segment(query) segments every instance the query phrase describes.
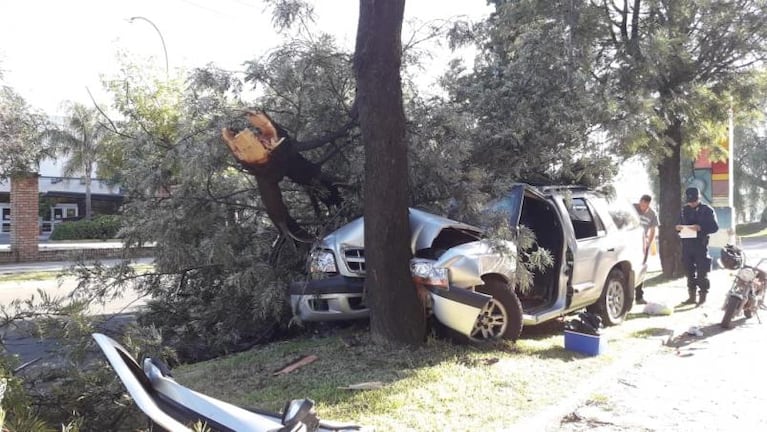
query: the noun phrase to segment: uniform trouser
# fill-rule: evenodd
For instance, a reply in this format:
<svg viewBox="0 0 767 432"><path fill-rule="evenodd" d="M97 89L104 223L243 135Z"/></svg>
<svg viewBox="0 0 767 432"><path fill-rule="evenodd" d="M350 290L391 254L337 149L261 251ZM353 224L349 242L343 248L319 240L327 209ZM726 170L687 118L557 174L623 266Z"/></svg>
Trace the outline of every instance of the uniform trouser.
<svg viewBox="0 0 767 432"><path fill-rule="evenodd" d="M706 294L708 292L710 285L708 278L708 274L711 269L712 260L708 255L708 251L706 247L686 248L683 247L682 256L683 264L686 270L688 292L692 298L698 288L700 293Z"/></svg>

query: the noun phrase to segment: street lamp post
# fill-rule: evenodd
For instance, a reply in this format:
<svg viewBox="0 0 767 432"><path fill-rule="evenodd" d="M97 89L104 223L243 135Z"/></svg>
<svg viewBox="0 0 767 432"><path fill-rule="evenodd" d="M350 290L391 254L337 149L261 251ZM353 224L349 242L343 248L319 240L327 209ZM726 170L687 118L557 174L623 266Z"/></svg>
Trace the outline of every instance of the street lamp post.
<svg viewBox="0 0 767 432"><path fill-rule="evenodd" d="M164 53L165 58L166 78L168 77L169 71L168 55L166 47L163 36L159 29L152 21L145 17L141 16L134 16L129 19L129 22L132 23L136 20L142 20L150 24L155 30L159 36L161 41Z"/></svg>

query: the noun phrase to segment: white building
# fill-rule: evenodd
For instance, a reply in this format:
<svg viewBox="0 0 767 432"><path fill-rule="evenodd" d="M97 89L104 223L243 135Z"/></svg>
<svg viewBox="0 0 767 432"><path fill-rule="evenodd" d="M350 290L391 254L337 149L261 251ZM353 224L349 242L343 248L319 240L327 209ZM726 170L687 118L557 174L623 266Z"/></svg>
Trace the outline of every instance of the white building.
<svg viewBox="0 0 767 432"><path fill-rule="evenodd" d="M67 219L77 219L85 214L85 178L63 177L63 168L60 161L49 159L42 161L39 165L39 190L41 199L40 208L40 224L42 232L50 232L55 224ZM119 208L123 199L123 195L119 185L110 185L105 181L93 178L91 182L91 198L93 214L114 214ZM10 201L10 181L0 181L0 233L10 233L11 212Z"/></svg>

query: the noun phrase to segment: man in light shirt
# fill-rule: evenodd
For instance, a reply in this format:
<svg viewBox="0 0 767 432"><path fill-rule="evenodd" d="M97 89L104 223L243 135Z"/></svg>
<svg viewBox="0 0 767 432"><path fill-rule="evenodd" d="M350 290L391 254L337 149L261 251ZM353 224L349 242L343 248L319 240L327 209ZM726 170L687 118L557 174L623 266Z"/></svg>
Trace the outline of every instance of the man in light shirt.
<svg viewBox="0 0 767 432"><path fill-rule="evenodd" d="M640 199L639 203L633 204L639 216L640 223L643 228L643 247L644 259L643 263L647 262L649 252L655 239L656 229L659 224L657 216L654 210L649 206L653 198L649 195L643 195ZM635 295L636 304L646 304L642 284L636 288Z"/></svg>

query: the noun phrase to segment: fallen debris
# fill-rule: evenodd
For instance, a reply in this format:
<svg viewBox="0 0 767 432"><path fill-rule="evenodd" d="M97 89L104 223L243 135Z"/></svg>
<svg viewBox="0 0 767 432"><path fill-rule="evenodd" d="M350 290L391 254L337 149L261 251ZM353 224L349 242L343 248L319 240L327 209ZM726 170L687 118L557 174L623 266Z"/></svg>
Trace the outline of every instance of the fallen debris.
<svg viewBox="0 0 767 432"><path fill-rule="evenodd" d="M664 316L673 314L674 308L665 303L649 302L644 306L643 311L645 314L652 315L657 315Z"/></svg>
<svg viewBox="0 0 767 432"><path fill-rule="evenodd" d="M373 390L380 389L384 387L384 383L377 381L373 381L369 382L365 382L354 384L347 386L338 387L339 389L350 390Z"/></svg>
<svg viewBox="0 0 767 432"><path fill-rule="evenodd" d="M301 357L285 366L277 371L273 373L273 376L277 376L290 373L291 372L309 364L319 359L316 355L307 355Z"/></svg>

